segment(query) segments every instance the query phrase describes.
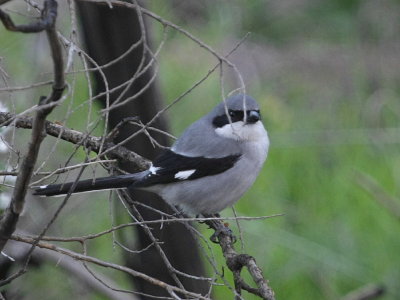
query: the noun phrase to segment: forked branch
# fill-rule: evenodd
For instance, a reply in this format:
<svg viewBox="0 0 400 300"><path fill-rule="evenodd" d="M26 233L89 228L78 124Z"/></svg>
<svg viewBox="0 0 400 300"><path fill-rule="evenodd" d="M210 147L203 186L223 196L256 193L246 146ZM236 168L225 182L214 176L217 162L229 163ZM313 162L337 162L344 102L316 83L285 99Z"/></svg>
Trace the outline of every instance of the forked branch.
<svg viewBox="0 0 400 300"><path fill-rule="evenodd" d="M134 168L138 171L141 171L148 168L150 163L148 160L123 146L116 146L112 141L107 141L102 144L103 138L86 134L66 127L56 122L45 121L45 125L44 127L45 133L54 137L58 138L76 145L80 145L85 148L95 152L99 154L100 149L108 152L107 157L111 159L116 159L122 163L132 163ZM4 112L0 112L0 126L14 126L18 128L32 129L33 123L33 118L29 116L17 116L11 113Z"/></svg>
<svg viewBox="0 0 400 300"><path fill-rule="evenodd" d="M234 277L235 289L238 295L240 295L242 289L267 300L274 300L275 298L273 290L269 287L268 282L264 277L262 271L253 257L247 254L240 254L236 252L233 245L235 241L230 230L222 220L208 220L204 222L215 230L215 234L217 239L217 243L220 245L228 267L232 272ZM247 268L253 280L258 288L254 288L247 284L241 276L241 272L244 266Z"/></svg>

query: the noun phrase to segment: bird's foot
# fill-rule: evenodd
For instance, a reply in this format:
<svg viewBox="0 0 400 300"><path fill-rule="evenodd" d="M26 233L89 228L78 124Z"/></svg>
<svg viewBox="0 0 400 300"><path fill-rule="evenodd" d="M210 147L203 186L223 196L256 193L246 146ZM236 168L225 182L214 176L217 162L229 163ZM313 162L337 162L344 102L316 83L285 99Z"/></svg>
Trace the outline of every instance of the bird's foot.
<svg viewBox="0 0 400 300"><path fill-rule="evenodd" d="M230 238L232 243L235 243L237 239L236 238L232 231L229 227L229 223L225 222L225 224L222 220L218 219L221 218L220 214L216 213L214 214L203 214L204 219L205 218L210 218L210 219L202 221L198 221L201 223L205 223L211 228L215 230L215 232L211 235L210 240L214 243L215 243L219 244L222 237L228 237Z"/></svg>
<svg viewBox="0 0 400 300"><path fill-rule="evenodd" d="M234 243L238 240L237 239L233 232L229 227L229 224L227 223L223 223L221 227L220 225L211 236L210 239L213 243L215 243L219 244L220 242L220 236L226 236L230 238L233 244Z"/></svg>

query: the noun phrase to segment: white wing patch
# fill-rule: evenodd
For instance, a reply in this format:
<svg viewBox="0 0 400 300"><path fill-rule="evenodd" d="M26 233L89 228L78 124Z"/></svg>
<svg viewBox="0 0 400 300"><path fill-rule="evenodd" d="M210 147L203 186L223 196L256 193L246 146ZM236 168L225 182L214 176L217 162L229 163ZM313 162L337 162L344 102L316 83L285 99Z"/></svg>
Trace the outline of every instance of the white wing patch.
<svg viewBox="0 0 400 300"><path fill-rule="evenodd" d="M182 180L184 180L190 177L196 170L194 169L192 170L181 171L175 174L174 177L174 178Z"/></svg>
<svg viewBox="0 0 400 300"><path fill-rule="evenodd" d="M162 169L159 167L154 167L152 164L150 168L149 169L149 170L151 174L155 175L159 169Z"/></svg>
<svg viewBox="0 0 400 300"><path fill-rule="evenodd" d="M43 185L38 187L40 188L38 189L45 189L49 186L47 185Z"/></svg>

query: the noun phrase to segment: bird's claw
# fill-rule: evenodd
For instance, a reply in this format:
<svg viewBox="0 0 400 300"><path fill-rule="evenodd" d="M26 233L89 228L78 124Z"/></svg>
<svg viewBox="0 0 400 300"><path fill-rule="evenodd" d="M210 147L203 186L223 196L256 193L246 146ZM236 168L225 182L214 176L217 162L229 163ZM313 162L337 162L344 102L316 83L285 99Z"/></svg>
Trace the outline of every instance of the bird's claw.
<svg viewBox="0 0 400 300"><path fill-rule="evenodd" d="M225 236L228 236L232 241L232 243L234 243L238 240L237 239L232 230L225 224L224 225L215 230L215 232L211 235L210 240L214 243L220 244L219 243L219 237L221 234Z"/></svg>

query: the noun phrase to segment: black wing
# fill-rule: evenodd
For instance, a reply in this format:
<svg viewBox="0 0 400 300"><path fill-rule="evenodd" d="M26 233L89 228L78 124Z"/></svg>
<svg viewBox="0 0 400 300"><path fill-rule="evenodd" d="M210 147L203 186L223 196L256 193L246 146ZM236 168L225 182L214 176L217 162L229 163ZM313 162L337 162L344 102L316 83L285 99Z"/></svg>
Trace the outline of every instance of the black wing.
<svg viewBox="0 0 400 300"><path fill-rule="evenodd" d="M135 183L134 186L139 187L149 186L155 184L163 184L180 181L197 179L202 177L214 175L221 173L233 167L242 155L239 154L231 155L219 158L194 157L190 157L178 154L170 150L166 150L154 161L152 171L141 180Z"/></svg>

